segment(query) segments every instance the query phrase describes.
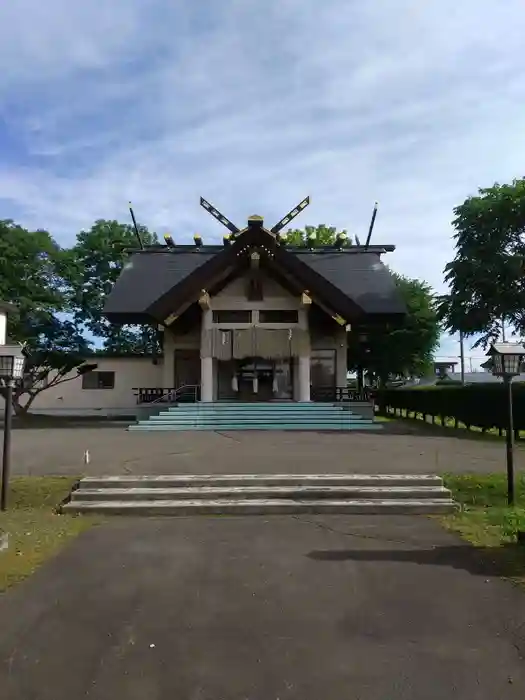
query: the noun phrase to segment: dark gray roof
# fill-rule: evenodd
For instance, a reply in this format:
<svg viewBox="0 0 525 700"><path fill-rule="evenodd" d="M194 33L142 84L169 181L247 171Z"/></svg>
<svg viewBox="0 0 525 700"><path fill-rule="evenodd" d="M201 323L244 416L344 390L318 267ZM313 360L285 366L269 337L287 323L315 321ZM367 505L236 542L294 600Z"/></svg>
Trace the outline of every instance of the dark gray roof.
<svg viewBox="0 0 525 700"><path fill-rule="evenodd" d="M406 313L406 308L398 291L393 277L386 266L382 263L377 253L324 252L311 252L302 250L296 253L298 258L327 280L360 306L367 313L389 314Z"/></svg>
<svg viewBox="0 0 525 700"><path fill-rule="evenodd" d="M109 316L145 314L150 306L188 276L223 250L223 246L206 246L200 249L190 246L178 246L170 251L160 247L132 254L113 289L107 297L103 312ZM308 251L303 248L286 249L348 297L355 302L368 314L404 314L406 309L397 291L393 277L380 259L381 248L372 253L354 249L341 251L331 250Z"/></svg>
<svg viewBox="0 0 525 700"><path fill-rule="evenodd" d="M139 314L144 313L158 299L185 278L216 255L216 251L203 252L193 248L189 248L182 252L173 253L156 251L133 254L127 262L120 276L106 300L103 313L110 315L124 313Z"/></svg>

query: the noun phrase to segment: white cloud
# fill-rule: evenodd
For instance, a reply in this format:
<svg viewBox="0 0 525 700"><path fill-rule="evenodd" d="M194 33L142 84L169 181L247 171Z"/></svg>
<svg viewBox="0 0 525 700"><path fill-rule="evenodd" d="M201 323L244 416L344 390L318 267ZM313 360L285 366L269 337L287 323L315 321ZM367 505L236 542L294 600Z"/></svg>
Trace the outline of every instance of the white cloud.
<svg viewBox="0 0 525 700"><path fill-rule="evenodd" d="M0 165L0 215L52 230L61 240L70 241L78 229L101 217L127 219L127 199L133 200L139 220L152 228L169 229L179 241L199 230L207 237L222 237L221 229L197 204L201 193L239 223L252 213L261 213L273 223L308 193L312 198L311 208L296 223L332 223L365 237L374 200L381 202L374 239L399 246L388 262L397 270L441 288L443 264L452 256L451 231L452 208L479 187L522 175L525 80L518 69L525 26L525 7L521 0L424 3L413 0L354 2L347 0L227 0L190 3L165 0L92 0L88 3L72 0L20 0L0 5L0 143L7 154Z"/></svg>

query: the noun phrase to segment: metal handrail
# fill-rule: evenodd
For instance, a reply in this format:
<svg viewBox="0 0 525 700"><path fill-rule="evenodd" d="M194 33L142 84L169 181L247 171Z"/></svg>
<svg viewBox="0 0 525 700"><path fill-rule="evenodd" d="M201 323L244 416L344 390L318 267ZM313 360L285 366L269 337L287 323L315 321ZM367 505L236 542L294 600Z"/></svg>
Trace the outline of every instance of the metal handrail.
<svg viewBox="0 0 525 700"><path fill-rule="evenodd" d="M197 394L200 384L183 384L177 388L168 392L168 394L162 395L153 401L148 405L159 403L165 400L176 400L177 395L186 389L193 389L195 402L197 399Z"/></svg>

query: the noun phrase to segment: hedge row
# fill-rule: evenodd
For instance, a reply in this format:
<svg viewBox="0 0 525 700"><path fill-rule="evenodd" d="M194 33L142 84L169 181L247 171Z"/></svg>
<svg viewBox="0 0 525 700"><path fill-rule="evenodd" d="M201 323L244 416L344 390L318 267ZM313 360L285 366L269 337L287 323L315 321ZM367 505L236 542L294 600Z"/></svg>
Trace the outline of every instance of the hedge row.
<svg viewBox="0 0 525 700"><path fill-rule="evenodd" d="M404 410L406 417L421 415L426 421L430 417L433 421L438 416L443 424L446 419L453 419L456 424L462 423L469 427L478 427L482 429L496 428L501 431L507 427L508 413L508 396L505 386L501 383L479 384L460 386L440 386L388 389L377 391L376 402L381 413L398 413L402 415ZM525 383L512 383L514 427L517 430L525 430Z"/></svg>

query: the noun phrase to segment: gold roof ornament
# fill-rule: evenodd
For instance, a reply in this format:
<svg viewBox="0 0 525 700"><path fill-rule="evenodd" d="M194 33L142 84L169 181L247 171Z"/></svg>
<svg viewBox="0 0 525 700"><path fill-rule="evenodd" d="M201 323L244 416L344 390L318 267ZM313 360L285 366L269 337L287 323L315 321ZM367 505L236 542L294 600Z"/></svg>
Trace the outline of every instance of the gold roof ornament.
<svg viewBox="0 0 525 700"><path fill-rule="evenodd" d="M171 325L177 320L178 316L177 314L173 313L172 312L164 321L164 325L167 327Z"/></svg>
<svg viewBox="0 0 525 700"><path fill-rule="evenodd" d="M203 289L199 298L199 302L198 302L202 309L209 309L210 307L210 297L208 293L205 289Z"/></svg>

